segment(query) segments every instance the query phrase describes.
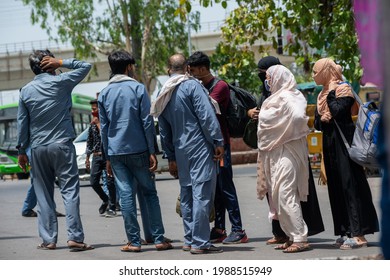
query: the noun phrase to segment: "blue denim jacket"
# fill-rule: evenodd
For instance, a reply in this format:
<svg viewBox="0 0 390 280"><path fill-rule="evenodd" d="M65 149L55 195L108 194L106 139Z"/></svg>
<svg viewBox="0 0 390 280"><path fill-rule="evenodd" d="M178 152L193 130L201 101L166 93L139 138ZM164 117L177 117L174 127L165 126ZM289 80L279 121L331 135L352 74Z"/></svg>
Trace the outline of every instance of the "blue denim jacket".
<svg viewBox="0 0 390 280"><path fill-rule="evenodd" d="M151 154L155 153L154 143L155 139L155 131L153 118L149 115L150 111L150 100L145 88L142 84L134 80L127 80L125 77L122 81L110 82L108 86L102 90L98 98L99 114L101 125L101 136L105 155L109 160L109 156L116 155L136 154L147 151Z"/></svg>

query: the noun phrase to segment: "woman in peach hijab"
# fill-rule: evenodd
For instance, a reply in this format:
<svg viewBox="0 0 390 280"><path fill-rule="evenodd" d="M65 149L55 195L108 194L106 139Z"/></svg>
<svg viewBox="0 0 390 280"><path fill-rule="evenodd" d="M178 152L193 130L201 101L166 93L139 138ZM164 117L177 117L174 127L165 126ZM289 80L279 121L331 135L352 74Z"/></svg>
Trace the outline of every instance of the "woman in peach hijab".
<svg viewBox="0 0 390 280"><path fill-rule="evenodd" d="M323 89L318 96L315 123L315 128L323 132L323 151L325 167L327 177L328 191L334 226L334 233L338 237L334 245L342 249L353 249L367 246L366 234L372 234L379 231L377 215L372 200L372 195L363 168L350 159L348 153L335 122L336 121L349 143L351 144L355 127L351 116L357 113L355 100L350 85L343 81L341 67L329 58L324 58L317 61L313 68L313 78L317 85L322 85Z"/></svg>

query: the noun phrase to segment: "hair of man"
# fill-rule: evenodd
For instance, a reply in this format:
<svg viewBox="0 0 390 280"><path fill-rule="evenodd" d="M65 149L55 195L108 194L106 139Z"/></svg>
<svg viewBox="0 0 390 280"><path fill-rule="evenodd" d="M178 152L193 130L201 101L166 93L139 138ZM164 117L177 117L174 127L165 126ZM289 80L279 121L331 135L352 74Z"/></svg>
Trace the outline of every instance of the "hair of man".
<svg viewBox="0 0 390 280"><path fill-rule="evenodd" d="M37 75L42 74L40 73L45 73L44 69L43 71L40 65L42 60L45 56L49 56L54 58L54 55L47 49L45 50L34 50L29 56L29 61L30 67L34 74Z"/></svg>
<svg viewBox="0 0 390 280"><path fill-rule="evenodd" d="M113 51L108 57L109 64L111 69L112 75L121 74L125 74L127 69L129 65L135 65L135 60L132 55L128 52L124 50L119 50L117 51Z"/></svg>
<svg viewBox="0 0 390 280"><path fill-rule="evenodd" d="M210 60L208 56L204 53L200 51L196 51L191 55L187 61L187 64L191 67L198 67L202 66L206 67L207 70L210 70Z"/></svg>

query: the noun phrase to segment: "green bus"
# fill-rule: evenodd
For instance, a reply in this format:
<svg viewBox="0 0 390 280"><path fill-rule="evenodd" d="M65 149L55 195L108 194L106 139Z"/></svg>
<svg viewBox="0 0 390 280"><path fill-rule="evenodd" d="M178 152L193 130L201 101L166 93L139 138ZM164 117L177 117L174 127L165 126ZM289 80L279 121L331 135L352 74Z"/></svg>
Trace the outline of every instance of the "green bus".
<svg viewBox="0 0 390 280"><path fill-rule="evenodd" d="M17 117L18 103L14 103L0 106L0 176L2 179L4 175L17 175L18 179L28 179L29 174L24 173L17 163L17 151L16 147L17 143ZM72 120L76 135L78 135L88 127L91 121L91 107L89 102L95 98L76 93L72 93Z"/></svg>

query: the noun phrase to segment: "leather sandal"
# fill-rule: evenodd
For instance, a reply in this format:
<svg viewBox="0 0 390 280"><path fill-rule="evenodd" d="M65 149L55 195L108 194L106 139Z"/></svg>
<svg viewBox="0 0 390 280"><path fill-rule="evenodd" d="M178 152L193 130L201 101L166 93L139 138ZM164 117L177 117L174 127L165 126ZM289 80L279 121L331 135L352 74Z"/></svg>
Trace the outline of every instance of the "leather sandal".
<svg viewBox="0 0 390 280"><path fill-rule="evenodd" d="M182 247L182 250L185 251L190 251L191 249L191 245L184 244Z"/></svg>
<svg viewBox="0 0 390 280"><path fill-rule="evenodd" d="M309 243L307 242L294 242L287 248L283 250L283 253L294 253L301 252L309 250L311 250L311 247Z"/></svg>
<svg viewBox="0 0 390 280"><path fill-rule="evenodd" d="M71 252L84 251L90 250L94 249L94 247L85 243L81 242L78 242L70 240L70 241L67 242L69 248Z"/></svg>
<svg viewBox="0 0 390 280"><path fill-rule="evenodd" d="M56 244L54 243L42 243L38 245L37 248L37 249L46 250L52 250L56 249Z"/></svg>
<svg viewBox="0 0 390 280"><path fill-rule="evenodd" d="M167 242L163 242L163 243L156 244L155 246L158 252L159 251L168 250L173 249L173 248L172 244Z"/></svg>
<svg viewBox="0 0 390 280"><path fill-rule="evenodd" d="M133 246L130 242L128 243L124 246L121 249L122 252L137 252L135 253L141 252L141 247L139 246Z"/></svg>
<svg viewBox="0 0 390 280"><path fill-rule="evenodd" d="M266 241L266 245L283 244L288 241L289 241L289 237L277 237L275 236L270 239Z"/></svg>
<svg viewBox="0 0 390 280"><path fill-rule="evenodd" d="M275 247L274 249L277 250L284 250L286 249L293 244L293 242L289 240L289 241L286 242L282 244Z"/></svg>

